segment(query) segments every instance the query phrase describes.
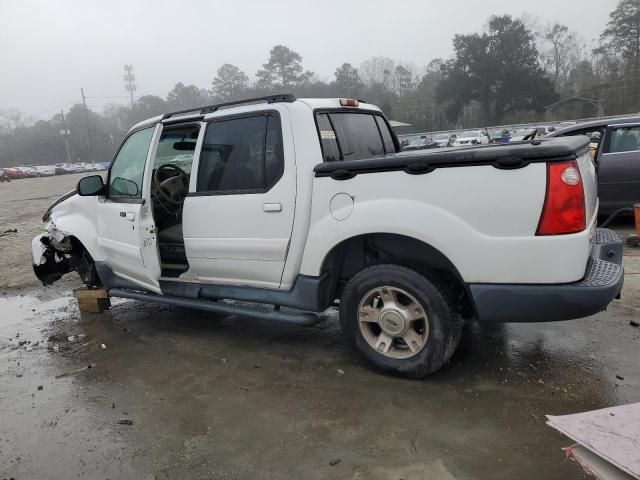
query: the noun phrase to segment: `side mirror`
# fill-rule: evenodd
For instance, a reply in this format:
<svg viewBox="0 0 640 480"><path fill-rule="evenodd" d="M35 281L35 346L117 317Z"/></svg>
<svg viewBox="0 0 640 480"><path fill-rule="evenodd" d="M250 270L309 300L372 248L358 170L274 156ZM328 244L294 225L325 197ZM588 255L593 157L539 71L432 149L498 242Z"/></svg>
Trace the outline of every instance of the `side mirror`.
<svg viewBox="0 0 640 480"><path fill-rule="evenodd" d="M99 174L86 177L82 178L78 183L77 187L77 191L78 195L83 196L94 196L102 194L104 190L104 183L102 178Z"/></svg>

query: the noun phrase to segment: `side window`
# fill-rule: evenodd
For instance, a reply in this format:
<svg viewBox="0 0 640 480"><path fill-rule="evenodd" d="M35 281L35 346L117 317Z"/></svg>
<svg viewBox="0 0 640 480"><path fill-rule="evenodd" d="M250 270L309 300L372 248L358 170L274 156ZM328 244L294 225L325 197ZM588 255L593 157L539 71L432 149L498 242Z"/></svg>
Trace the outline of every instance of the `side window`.
<svg viewBox="0 0 640 480"><path fill-rule="evenodd" d="M623 127L612 129L609 141L604 153L617 153L640 150L640 126L633 126L629 127Z"/></svg>
<svg viewBox="0 0 640 480"><path fill-rule="evenodd" d="M128 137L122 146L112 164L109 174L109 178L108 193L110 198L141 198L142 194L142 183L145 165L149 148L155 127L151 127L134 133Z"/></svg>
<svg viewBox="0 0 640 480"><path fill-rule="evenodd" d="M264 191L271 187L280 176L284 168L283 155L278 122L272 115L259 115L212 122L208 125L203 144L198 172L197 192L247 192Z"/></svg>
<svg viewBox="0 0 640 480"><path fill-rule="evenodd" d="M385 153L395 153L396 149L391 133L387 125L382 116L376 114L375 118L383 141Z"/></svg>
<svg viewBox="0 0 640 480"><path fill-rule="evenodd" d="M317 116L317 124L322 147L323 154L325 162L339 161L341 158L340 152L337 141L335 132L327 114L323 113Z"/></svg>

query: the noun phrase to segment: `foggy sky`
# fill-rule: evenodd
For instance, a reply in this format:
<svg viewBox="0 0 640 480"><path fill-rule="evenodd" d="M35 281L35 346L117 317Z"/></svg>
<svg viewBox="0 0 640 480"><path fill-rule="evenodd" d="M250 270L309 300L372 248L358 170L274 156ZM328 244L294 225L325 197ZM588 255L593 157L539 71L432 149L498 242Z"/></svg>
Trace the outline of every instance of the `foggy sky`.
<svg viewBox="0 0 640 480"><path fill-rule="evenodd" d="M525 12L540 19L541 25L557 21L576 31L587 44L601 33L618 1L552 0L519 1L489 0L448 0L444 1L392 0L298 0L235 0L229 1L179 0L0 0L0 109L16 108L40 118L48 118L59 110L80 101L80 88L84 87L86 95L112 98L91 99L88 103L96 108L109 102L127 103L123 78L123 64L133 64L138 88L136 95L153 94L164 97L177 81L208 89L218 67L224 63L234 63L252 77L267 59L270 48L277 44L286 45L302 54L304 67L317 73L321 79L330 80L337 66L347 61L357 66L370 56L384 56L421 66L434 58L451 56L453 34L480 31L491 14L509 14L518 17Z"/></svg>

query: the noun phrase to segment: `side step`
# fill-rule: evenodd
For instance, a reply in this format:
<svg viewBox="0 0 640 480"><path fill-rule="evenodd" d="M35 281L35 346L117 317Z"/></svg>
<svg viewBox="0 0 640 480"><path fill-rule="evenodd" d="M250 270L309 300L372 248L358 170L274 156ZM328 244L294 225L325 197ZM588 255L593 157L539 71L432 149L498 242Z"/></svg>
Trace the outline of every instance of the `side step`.
<svg viewBox="0 0 640 480"><path fill-rule="evenodd" d="M120 288L113 288L109 290L109 296L124 298L167 304L182 307L198 309L228 315L238 315L263 320L275 321L292 324L308 326L319 322L320 320L318 316L312 313L304 312L285 312L278 310L270 310L230 304L223 301L215 302L201 299L185 298L134 291Z"/></svg>

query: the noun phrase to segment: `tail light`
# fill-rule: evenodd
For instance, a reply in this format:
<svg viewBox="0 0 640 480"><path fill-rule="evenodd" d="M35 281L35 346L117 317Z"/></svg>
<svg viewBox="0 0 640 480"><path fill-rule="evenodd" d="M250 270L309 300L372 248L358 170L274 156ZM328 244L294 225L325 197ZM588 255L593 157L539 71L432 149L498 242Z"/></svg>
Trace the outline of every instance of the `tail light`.
<svg viewBox="0 0 640 480"><path fill-rule="evenodd" d="M547 186L545 200L536 235L553 235L568 234L583 231L586 227L585 201L582 181L578 165L575 160L563 162L547 162Z"/></svg>

